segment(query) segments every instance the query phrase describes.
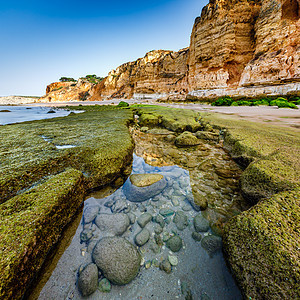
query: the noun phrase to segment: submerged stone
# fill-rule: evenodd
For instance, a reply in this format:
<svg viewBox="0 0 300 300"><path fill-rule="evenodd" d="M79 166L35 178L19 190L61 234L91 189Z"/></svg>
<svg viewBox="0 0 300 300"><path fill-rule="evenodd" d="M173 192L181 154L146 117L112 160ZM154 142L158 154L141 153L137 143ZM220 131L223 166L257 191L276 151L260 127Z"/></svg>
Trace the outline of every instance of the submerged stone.
<svg viewBox="0 0 300 300"><path fill-rule="evenodd" d="M128 241L124 238L118 237L107 237L100 240L96 245L93 252L93 259L104 275L107 279L115 284L119 285L123 285L128 283L134 279L137 275L139 271L141 260L141 256L135 247Z"/></svg>
<svg viewBox="0 0 300 300"><path fill-rule="evenodd" d="M168 274L170 274L172 270L172 267L169 261L168 260L164 260L160 263L159 268L164 271Z"/></svg>
<svg viewBox="0 0 300 300"><path fill-rule="evenodd" d="M93 205L89 205L84 209L83 214L83 220L85 224L89 223L93 221L95 221L94 220L98 214L100 210L100 207L98 206Z"/></svg>
<svg viewBox="0 0 300 300"><path fill-rule="evenodd" d="M185 212L179 211L178 211L173 218L173 222L174 222L178 230L182 231L183 230L188 226L188 217L183 213Z"/></svg>
<svg viewBox="0 0 300 300"><path fill-rule="evenodd" d="M148 242L150 237L150 233L148 229L144 228L143 230L138 233L135 237L135 241L136 245L141 246L142 246Z"/></svg>
<svg viewBox="0 0 300 300"><path fill-rule="evenodd" d="M177 252L180 251L183 245L182 243L182 239L178 236L174 236L172 237L166 242L166 246L173 252Z"/></svg>
<svg viewBox="0 0 300 300"><path fill-rule="evenodd" d="M178 265L178 258L176 256L170 255L168 256L168 260L172 266L174 266Z"/></svg>
<svg viewBox="0 0 300 300"><path fill-rule="evenodd" d="M105 278L101 280L98 285L98 289L102 292L105 293L109 293L111 290L111 285L108 279Z"/></svg>
<svg viewBox="0 0 300 300"><path fill-rule="evenodd" d="M119 214L100 214L96 217L95 222L98 227L101 231L106 231L107 233L111 233L115 235L121 235L126 231L130 224L130 222L129 218L126 214L122 213L117 213Z"/></svg>
<svg viewBox="0 0 300 300"><path fill-rule="evenodd" d="M196 241L201 241L202 237L202 235L201 234L197 232L193 232L192 234L192 238Z"/></svg>
<svg viewBox="0 0 300 300"><path fill-rule="evenodd" d="M193 221L194 227L196 232L204 232L208 231L209 227L209 223L205 218L200 215L196 215L198 216L195 216Z"/></svg>
<svg viewBox="0 0 300 300"><path fill-rule="evenodd" d="M201 246L210 254L212 254L216 252L217 251L222 248L222 239L219 237L214 235L210 235L204 237L201 242Z"/></svg>
<svg viewBox="0 0 300 300"><path fill-rule="evenodd" d="M163 216L165 217L172 216L174 213L175 212L171 209L170 209L162 208L164 209L160 209L159 213Z"/></svg>
<svg viewBox="0 0 300 300"><path fill-rule="evenodd" d="M80 273L78 280L78 287L80 291L83 296L88 296L92 294L97 290L98 284L98 269L96 265L97 264L91 264L87 265Z"/></svg>
<svg viewBox="0 0 300 300"><path fill-rule="evenodd" d="M136 202L141 202L153 197L160 193L167 185L167 181L162 175L158 174L134 174L124 183L123 190L125 195L129 201Z"/></svg>
<svg viewBox="0 0 300 300"><path fill-rule="evenodd" d="M144 213L137 219L137 223L138 223L140 227L144 228L151 220L152 219L152 215L149 213Z"/></svg>

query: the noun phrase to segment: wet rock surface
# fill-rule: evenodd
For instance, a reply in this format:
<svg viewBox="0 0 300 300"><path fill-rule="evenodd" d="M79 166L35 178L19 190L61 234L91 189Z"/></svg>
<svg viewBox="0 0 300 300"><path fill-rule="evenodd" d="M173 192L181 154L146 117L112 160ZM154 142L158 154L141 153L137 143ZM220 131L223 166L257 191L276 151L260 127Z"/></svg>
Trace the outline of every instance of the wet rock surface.
<svg viewBox="0 0 300 300"><path fill-rule="evenodd" d="M157 174L163 176L164 187L142 202L134 202L128 199L128 191L134 185L128 180L119 190L100 196L94 195L86 200L82 227L78 229L77 237L79 241L81 236L80 257L86 264L97 263L100 272L98 275L99 287L92 297L104 299L134 299L138 297L160 299L201 299L202 295L207 295L212 299L241 299L241 295L227 269L221 253L221 238L214 235L215 230L222 234L222 227L228 218L241 209L241 202L238 195L237 176L233 178L229 177L232 162L221 149L208 144L196 146L192 148L176 147L173 140L167 143L163 134L151 134L151 142L147 143L147 134L141 133L145 139L141 142L137 136L136 141L138 154L141 146L143 158L134 155L133 174ZM129 265L136 265L135 272L124 275L119 275L127 270L126 258L133 256L141 257ZM70 295L72 299L82 299L78 289L71 288L71 283L70 288L62 297ZM196 199L200 195L207 200L207 208L201 212ZM170 149L174 150L179 155L162 155ZM74 258L74 268L78 270L78 259ZM126 244L130 249L126 255L125 247L122 243ZM181 285L187 286L182 293ZM99 210L95 218L96 206ZM198 158L192 161L192 155ZM106 240L106 246L100 243ZM220 158L226 159L219 162ZM105 258L100 256L105 254Z"/></svg>
<svg viewBox="0 0 300 300"><path fill-rule="evenodd" d="M123 285L128 283L135 278L139 270L141 260L141 256L134 246L124 238L114 237L107 237L100 240L96 245L93 251L93 259L106 278L110 281L118 285Z"/></svg>
<svg viewBox="0 0 300 300"><path fill-rule="evenodd" d="M89 264L82 270L79 276L78 281L78 287L83 296L87 296L92 294L97 290L98 284L98 269L96 265L94 264Z"/></svg>

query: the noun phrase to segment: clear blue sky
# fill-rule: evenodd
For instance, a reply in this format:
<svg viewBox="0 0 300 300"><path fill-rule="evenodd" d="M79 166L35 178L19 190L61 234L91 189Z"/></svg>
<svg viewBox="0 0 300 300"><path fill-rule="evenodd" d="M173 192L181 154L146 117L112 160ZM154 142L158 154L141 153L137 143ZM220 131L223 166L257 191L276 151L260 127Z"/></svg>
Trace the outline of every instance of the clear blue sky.
<svg viewBox="0 0 300 300"><path fill-rule="evenodd" d="M97 0L81 1L58 0L46 1L36 0L18 1L0 0L0 96L13 95L43 95L47 84L58 80L62 76L77 78L89 74L96 74L104 77L111 70L124 63L144 56L146 52L155 49L177 50L189 46L190 35L195 18L200 15L202 8L209 0L167 0L137 1L101 1Z"/></svg>

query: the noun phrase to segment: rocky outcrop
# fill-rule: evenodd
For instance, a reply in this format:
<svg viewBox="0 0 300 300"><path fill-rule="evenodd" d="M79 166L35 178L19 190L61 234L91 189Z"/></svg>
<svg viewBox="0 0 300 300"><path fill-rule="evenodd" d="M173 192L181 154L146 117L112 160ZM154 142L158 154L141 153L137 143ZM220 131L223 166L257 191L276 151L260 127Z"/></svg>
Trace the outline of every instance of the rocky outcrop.
<svg viewBox="0 0 300 300"><path fill-rule="evenodd" d="M241 86L254 85L275 85L285 83L296 82L300 82L300 23L299 19L300 15L300 0L284 0L278 1L268 0L264 0L255 25L255 36L256 44L254 58L249 61L242 74L240 84Z"/></svg>
<svg viewBox="0 0 300 300"><path fill-rule="evenodd" d="M137 60L137 61L126 63L109 73L107 78L93 89L94 96L90 100L99 100L99 98L130 98L134 96L134 94L143 95L163 94L174 93L187 92L186 86L187 60L188 49L186 48L177 52L160 50L154 50L147 53L144 57Z"/></svg>
<svg viewBox="0 0 300 300"><path fill-rule="evenodd" d="M86 80L80 79L76 82L54 82L47 86L46 91L46 95L39 99L40 102L59 102L78 101L82 101L87 100L87 98L91 96L89 92L94 85Z"/></svg>
<svg viewBox="0 0 300 300"><path fill-rule="evenodd" d="M260 1L252 1L244 0L240 1L232 0L214 0L203 8L201 16L196 19L191 37L190 50L188 61L189 69L188 76L189 90L234 87L238 86L243 69L252 57L255 47L253 32L255 20L259 12L260 6Z"/></svg>
<svg viewBox="0 0 300 300"><path fill-rule="evenodd" d="M88 88L79 88L79 83L64 87L57 87L42 99L54 101L68 101L72 99L80 99L99 100L115 98L147 98L171 100L184 100L188 94L197 98L213 98L227 95L240 97L267 95L278 95L285 93L299 92L300 88L300 0L210 0L209 4L204 7L200 17L196 18L191 37L190 46L177 52L160 50L154 50L147 53L144 57L132 62L126 63L109 73L107 77L98 84ZM258 90L251 89L254 85Z"/></svg>

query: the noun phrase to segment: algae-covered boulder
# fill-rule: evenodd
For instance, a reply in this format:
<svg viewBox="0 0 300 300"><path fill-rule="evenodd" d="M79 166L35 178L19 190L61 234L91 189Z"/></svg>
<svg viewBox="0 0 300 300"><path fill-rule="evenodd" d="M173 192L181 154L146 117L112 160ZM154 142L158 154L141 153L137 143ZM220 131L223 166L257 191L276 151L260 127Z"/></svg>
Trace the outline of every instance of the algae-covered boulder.
<svg viewBox="0 0 300 300"><path fill-rule="evenodd" d="M166 179L162 175L158 174L134 174L124 183L123 190L125 195L129 201L136 202L141 202L153 197L158 194L166 187L167 183Z"/></svg>
<svg viewBox="0 0 300 300"><path fill-rule="evenodd" d="M201 144L201 141L194 136L191 132L185 131L177 137L176 137L175 141L175 145L179 147L191 146L195 146Z"/></svg>
<svg viewBox="0 0 300 300"><path fill-rule="evenodd" d="M93 259L97 265L103 273L105 277L113 283L119 285L124 285L132 281L137 275L139 271L141 260L141 256L134 246L128 241L124 238L116 237L107 237L102 239L97 243L95 247L92 255Z"/></svg>
<svg viewBox="0 0 300 300"><path fill-rule="evenodd" d="M126 231L130 224L130 220L127 214L122 213L112 214L104 214L104 213L98 215L95 220L96 225L97 225L100 230L106 233L111 233L111 234L120 236L121 235Z"/></svg>
<svg viewBox="0 0 300 300"><path fill-rule="evenodd" d="M300 299L300 289L299 285L300 279L299 225L300 221L300 189L289 192L284 192L262 200L248 211L246 211L230 220L225 226L223 238L223 244L226 257L230 264L234 274L245 295L246 299Z"/></svg>
<svg viewBox="0 0 300 300"><path fill-rule="evenodd" d="M87 265L82 271L79 276L78 281L78 287L80 291L83 296L87 296L92 294L97 290L98 286L98 269L96 265L92 263L92 264Z"/></svg>

